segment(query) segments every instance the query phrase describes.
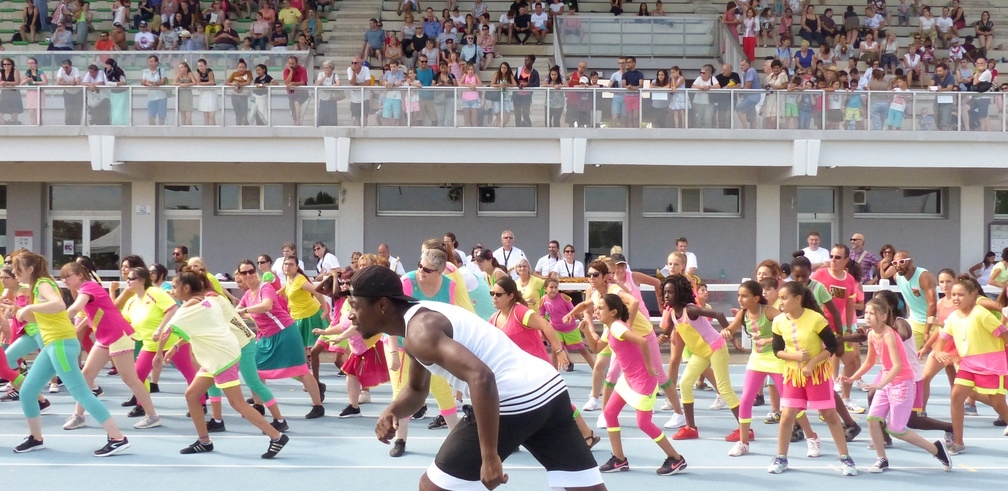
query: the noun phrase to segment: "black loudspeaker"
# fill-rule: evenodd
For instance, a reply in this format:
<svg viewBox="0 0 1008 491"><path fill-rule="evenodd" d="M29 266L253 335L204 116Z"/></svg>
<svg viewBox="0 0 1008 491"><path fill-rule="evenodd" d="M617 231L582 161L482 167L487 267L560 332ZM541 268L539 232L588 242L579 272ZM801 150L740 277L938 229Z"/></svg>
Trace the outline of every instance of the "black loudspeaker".
<svg viewBox="0 0 1008 491"><path fill-rule="evenodd" d="M481 186L479 189L479 203L494 203L496 199L495 190L493 187L485 186Z"/></svg>

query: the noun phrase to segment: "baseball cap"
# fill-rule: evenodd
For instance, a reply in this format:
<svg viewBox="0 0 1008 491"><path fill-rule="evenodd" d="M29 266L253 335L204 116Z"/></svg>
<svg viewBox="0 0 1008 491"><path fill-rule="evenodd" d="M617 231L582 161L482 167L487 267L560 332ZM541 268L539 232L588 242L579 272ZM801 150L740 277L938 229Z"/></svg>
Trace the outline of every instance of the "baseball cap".
<svg viewBox="0 0 1008 491"><path fill-rule="evenodd" d="M588 77L582 76L581 78L580 76L579 83L582 84L588 84L590 81Z"/></svg>
<svg viewBox="0 0 1008 491"><path fill-rule="evenodd" d="M191 37L191 35L190 31L184 29L179 32L179 36L182 37Z"/></svg>
<svg viewBox="0 0 1008 491"><path fill-rule="evenodd" d="M494 252L489 249L483 249L474 259L486 260L489 261L493 259L493 253Z"/></svg>
<svg viewBox="0 0 1008 491"><path fill-rule="evenodd" d="M615 253L610 256L610 260L611 258L613 260L615 264L628 264L626 259L624 255L621 253Z"/></svg>
<svg viewBox="0 0 1008 491"><path fill-rule="evenodd" d="M364 268L355 273L351 281L351 295L356 297L377 298L385 297L395 300L410 302L417 302L417 299L404 294L400 277L393 271L386 267L373 265Z"/></svg>
<svg viewBox="0 0 1008 491"><path fill-rule="evenodd" d="M960 42L960 38L956 37L953 37L950 42L953 44L959 44Z"/></svg>
<svg viewBox="0 0 1008 491"><path fill-rule="evenodd" d="M140 21L139 25L142 26L146 26L148 25L146 21Z"/></svg>

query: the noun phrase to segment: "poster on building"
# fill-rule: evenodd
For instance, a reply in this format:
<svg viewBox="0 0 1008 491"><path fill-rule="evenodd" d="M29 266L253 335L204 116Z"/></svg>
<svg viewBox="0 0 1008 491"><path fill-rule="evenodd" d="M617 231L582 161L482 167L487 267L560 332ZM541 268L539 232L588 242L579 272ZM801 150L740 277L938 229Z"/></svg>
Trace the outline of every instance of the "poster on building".
<svg viewBox="0 0 1008 491"><path fill-rule="evenodd" d="M14 234L14 249L16 250L20 249L33 250L33 232L29 230L16 230Z"/></svg>

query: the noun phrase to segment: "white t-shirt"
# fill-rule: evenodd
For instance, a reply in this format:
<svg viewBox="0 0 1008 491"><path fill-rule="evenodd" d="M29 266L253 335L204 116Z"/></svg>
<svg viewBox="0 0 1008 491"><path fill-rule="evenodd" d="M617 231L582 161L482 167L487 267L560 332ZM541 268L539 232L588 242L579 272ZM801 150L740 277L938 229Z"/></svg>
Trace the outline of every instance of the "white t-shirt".
<svg viewBox="0 0 1008 491"><path fill-rule="evenodd" d="M493 255L497 260L501 267L511 274L512 278L517 279L518 277L517 273L514 268L522 258L527 259L525 253L520 249L514 246L507 254L502 247L494 251Z"/></svg>
<svg viewBox="0 0 1008 491"><path fill-rule="evenodd" d="M691 270L695 271L698 267L697 259L694 253L688 251L684 253L687 257L687 261L685 270L688 274ZM660 272L663 276L667 276L671 273L667 265L660 270Z"/></svg>
<svg viewBox="0 0 1008 491"><path fill-rule="evenodd" d="M953 26L953 19L950 17L940 17L935 19L934 23L937 30L941 33L947 33L949 29Z"/></svg>
<svg viewBox="0 0 1008 491"><path fill-rule="evenodd" d="M544 276L548 276L552 272L554 268L562 259L559 257L552 257L548 254L538 260L535 266L535 273Z"/></svg>
<svg viewBox="0 0 1008 491"><path fill-rule="evenodd" d="M159 68L153 71L148 68L143 71L141 79L150 82L162 82L165 78L163 71ZM148 88L148 101L157 101L167 99L167 95L164 89Z"/></svg>
<svg viewBox="0 0 1008 491"><path fill-rule="evenodd" d="M389 257L390 266L389 266L391 270L396 272L400 276L407 274L405 270L401 263L400 259L396 257Z"/></svg>
<svg viewBox="0 0 1008 491"><path fill-rule="evenodd" d="M931 30L935 25L936 19L932 17L929 19L921 15L918 20L919 20L919 26L920 30L925 32Z"/></svg>
<svg viewBox="0 0 1008 491"><path fill-rule="evenodd" d="M704 81L701 75L693 82L693 88L697 89L702 87L719 88L719 83L716 78L712 76L708 81ZM709 93L702 91L695 92L693 102L696 104L709 104Z"/></svg>
<svg viewBox="0 0 1008 491"><path fill-rule="evenodd" d="M75 67L71 67L71 70L69 74L61 67L56 71L58 80L64 84L73 85L76 81L79 85L81 77L80 71ZM79 92L81 89L72 89L67 92Z"/></svg>
<svg viewBox="0 0 1008 491"><path fill-rule="evenodd" d="M558 277L564 278L573 277L580 278L585 277L585 272L583 263L575 260L573 265L565 261L561 261L556 264L553 269L553 272L557 273Z"/></svg>
<svg viewBox="0 0 1008 491"><path fill-rule="evenodd" d="M149 32L139 32L135 35L134 44L138 46L138 49L145 50L155 49L154 48L156 44L156 38L153 33Z"/></svg>
<svg viewBox="0 0 1008 491"><path fill-rule="evenodd" d="M499 24L503 26L505 26L510 25L514 23L514 19L507 16L507 13L502 13L499 19Z"/></svg>
<svg viewBox="0 0 1008 491"><path fill-rule="evenodd" d="M340 266L338 259L331 252L327 252L322 259L318 261L316 270L320 274L324 274L328 273L332 269L339 268Z"/></svg>
<svg viewBox="0 0 1008 491"><path fill-rule="evenodd" d="M350 81L356 80L358 85L370 85L371 76L369 68L365 66L362 66L359 73L355 75L352 67L347 69L347 80ZM362 96L359 90L350 91L350 101L353 103L362 103Z"/></svg>
<svg viewBox="0 0 1008 491"><path fill-rule="evenodd" d="M805 257L809 259L813 266L817 264L821 264L829 261L830 257L830 252L827 248L820 247L813 251L807 247L803 249Z"/></svg>
<svg viewBox="0 0 1008 491"><path fill-rule="evenodd" d="M545 29L548 21L548 15L546 11L544 11L540 14L534 13L531 14L531 23L535 26L541 29Z"/></svg>
<svg viewBox="0 0 1008 491"><path fill-rule="evenodd" d="M335 86L340 84L340 82L337 74L334 70L331 76L327 77L323 71L318 73L316 84L318 86ZM319 92L319 100L331 100L334 96L334 91L323 90Z"/></svg>

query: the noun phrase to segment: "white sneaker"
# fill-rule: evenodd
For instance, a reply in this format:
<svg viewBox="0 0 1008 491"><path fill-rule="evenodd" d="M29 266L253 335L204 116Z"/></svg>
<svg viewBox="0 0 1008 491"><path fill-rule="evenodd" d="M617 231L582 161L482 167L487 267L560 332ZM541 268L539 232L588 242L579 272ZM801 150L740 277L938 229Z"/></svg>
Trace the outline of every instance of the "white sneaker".
<svg viewBox="0 0 1008 491"><path fill-rule="evenodd" d="M857 414L862 414L865 412L865 408L859 406L854 402L850 399L846 399L848 400L844 400L844 404L850 413Z"/></svg>
<svg viewBox="0 0 1008 491"><path fill-rule="evenodd" d="M372 402L371 401L371 395L369 391L363 391L360 393L359 400L359 404L363 404Z"/></svg>
<svg viewBox="0 0 1008 491"><path fill-rule="evenodd" d="M607 429L607 423L605 419L604 414L600 414L597 420L596 424L596 428L599 429Z"/></svg>
<svg viewBox="0 0 1008 491"><path fill-rule="evenodd" d="M162 421L159 417L147 415L135 424L132 426L136 429L148 429L158 427L162 425Z"/></svg>
<svg viewBox="0 0 1008 491"><path fill-rule="evenodd" d="M821 440L817 437L815 438L810 438L806 439L807 447L807 457L812 458L817 458L821 456Z"/></svg>
<svg viewBox="0 0 1008 491"><path fill-rule="evenodd" d="M50 383L49 388L49 393L58 393L59 391L59 385L56 383Z"/></svg>
<svg viewBox="0 0 1008 491"><path fill-rule="evenodd" d="M841 392L842 390L842 383L839 381L835 381L833 387L835 392Z"/></svg>
<svg viewBox="0 0 1008 491"><path fill-rule="evenodd" d="M671 402L667 400L666 400L661 407L661 410L664 411L673 410L673 406Z"/></svg>
<svg viewBox="0 0 1008 491"><path fill-rule="evenodd" d="M599 410L601 408L600 401L597 397L589 396L588 400L584 405L582 409L583 411L587 412Z"/></svg>
<svg viewBox="0 0 1008 491"><path fill-rule="evenodd" d="M859 379L858 379L855 384L861 391L865 392L869 392L869 385L864 382L863 380Z"/></svg>
<svg viewBox="0 0 1008 491"><path fill-rule="evenodd" d="M63 430L73 430L85 427L86 423L84 416L78 416L75 414L71 414L68 418L63 426Z"/></svg>
<svg viewBox="0 0 1008 491"><path fill-rule="evenodd" d="M740 441L735 443L735 444L728 454L729 456L734 457L745 455L749 453L749 445Z"/></svg>
<svg viewBox="0 0 1008 491"><path fill-rule="evenodd" d="M726 404L723 398L722 399L719 394L714 401L709 407L710 410L721 410L726 408Z"/></svg>
<svg viewBox="0 0 1008 491"><path fill-rule="evenodd" d="M8 383L1 388L0 387L0 392L6 393L13 389L13 385L9 382Z"/></svg>
<svg viewBox="0 0 1008 491"><path fill-rule="evenodd" d="M686 425L686 420L683 414L678 413L674 413L670 419L664 424L664 428L673 429L682 427Z"/></svg>

